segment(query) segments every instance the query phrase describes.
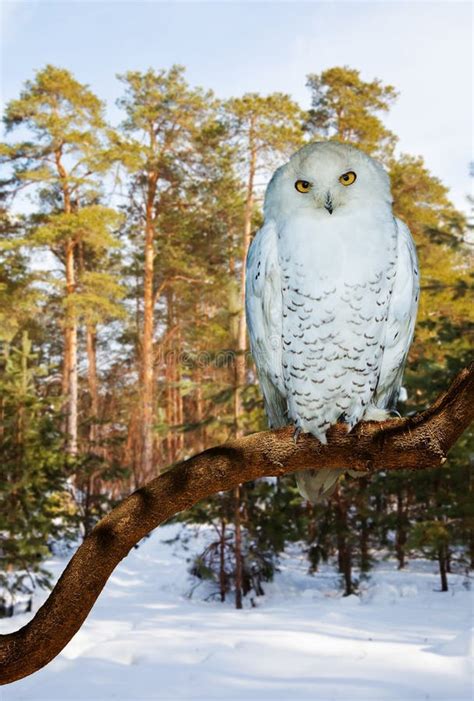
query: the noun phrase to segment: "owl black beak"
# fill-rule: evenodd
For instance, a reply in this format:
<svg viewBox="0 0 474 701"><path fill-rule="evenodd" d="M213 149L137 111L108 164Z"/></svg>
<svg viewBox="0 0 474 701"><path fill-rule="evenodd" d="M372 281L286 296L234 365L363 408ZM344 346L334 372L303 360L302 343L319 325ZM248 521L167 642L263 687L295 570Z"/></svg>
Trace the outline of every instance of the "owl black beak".
<svg viewBox="0 0 474 701"><path fill-rule="evenodd" d="M324 205L329 214L332 214L333 210L333 206L332 199L330 192L327 192L326 195L325 203Z"/></svg>

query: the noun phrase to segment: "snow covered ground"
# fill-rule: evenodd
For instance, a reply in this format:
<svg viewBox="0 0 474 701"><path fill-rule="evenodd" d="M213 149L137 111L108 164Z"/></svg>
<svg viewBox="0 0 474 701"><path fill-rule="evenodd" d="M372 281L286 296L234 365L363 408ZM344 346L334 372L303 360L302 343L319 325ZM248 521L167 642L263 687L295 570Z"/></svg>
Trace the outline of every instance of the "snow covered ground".
<svg viewBox="0 0 474 701"><path fill-rule="evenodd" d="M420 561L410 564L408 571L398 572L392 562L379 565L359 596L341 597L334 571L329 566L314 576L307 575L307 561L295 551L282 558L281 571L266 589L266 596L257 599L257 607L237 611L229 604L204 600L204 588L198 587L191 598L187 597L195 581L188 575L186 558L199 551L204 534L191 531L187 551L180 542L165 543L177 533L178 525L160 528L117 568L85 624L59 657L39 673L0 690L1 701L139 701L146 699L258 700L371 701L466 700L472 697L472 669L469 655L472 625L472 596L464 576L449 576L450 592L440 593L436 564ZM0 621L0 633L23 626L31 613ZM58 576L66 561L51 560L47 566Z"/></svg>

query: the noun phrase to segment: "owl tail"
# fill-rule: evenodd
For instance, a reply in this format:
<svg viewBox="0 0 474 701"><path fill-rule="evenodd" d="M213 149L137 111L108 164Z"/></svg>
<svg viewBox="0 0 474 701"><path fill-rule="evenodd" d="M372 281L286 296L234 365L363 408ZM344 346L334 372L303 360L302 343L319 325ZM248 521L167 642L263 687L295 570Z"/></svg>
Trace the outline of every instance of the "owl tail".
<svg viewBox="0 0 474 701"><path fill-rule="evenodd" d="M335 490L339 482L343 475L348 473L353 477L358 477L365 476L366 472L342 469L327 469L311 470L307 469L296 473L296 479L298 488L302 497L314 504L318 503L331 496Z"/></svg>
<svg viewBox="0 0 474 701"><path fill-rule="evenodd" d="M320 502L326 498L331 496L335 490L338 483L345 471L344 469L327 469L311 470L307 469L296 473L296 480L299 491L303 498L306 499L314 504Z"/></svg>

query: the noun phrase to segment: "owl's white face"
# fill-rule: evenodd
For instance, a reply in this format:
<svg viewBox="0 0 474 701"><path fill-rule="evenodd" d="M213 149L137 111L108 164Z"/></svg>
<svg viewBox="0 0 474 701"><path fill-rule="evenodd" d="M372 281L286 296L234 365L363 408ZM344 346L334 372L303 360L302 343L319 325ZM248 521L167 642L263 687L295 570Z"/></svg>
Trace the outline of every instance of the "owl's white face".
<svg viewBox="0 0 474 701"><path fill-rule="evenodd" d="M361 208L374 207L377 203L390 206L392 202L389 179L381 164L354 147L336 142L319 142L305 146L294 154L289 161L275 172L267 188L265 199L265 217L279 220L300 214L328 217L346 214Z"/></svg>

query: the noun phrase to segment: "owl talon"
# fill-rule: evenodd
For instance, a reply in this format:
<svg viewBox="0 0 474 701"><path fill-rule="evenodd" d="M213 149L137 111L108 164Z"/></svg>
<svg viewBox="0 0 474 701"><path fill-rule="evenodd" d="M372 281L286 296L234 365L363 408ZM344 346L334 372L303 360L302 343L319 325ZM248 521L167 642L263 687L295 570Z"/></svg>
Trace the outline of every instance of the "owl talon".
<svg viewBox="0 0 474 701"><path fill-rule="evenodd" d="M299 426L296 426L293 435L293 440L295 445L296 445L300 434L301 434L302 430Z"/></svg>

